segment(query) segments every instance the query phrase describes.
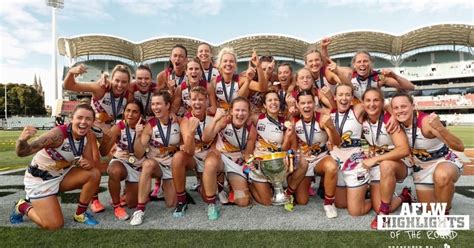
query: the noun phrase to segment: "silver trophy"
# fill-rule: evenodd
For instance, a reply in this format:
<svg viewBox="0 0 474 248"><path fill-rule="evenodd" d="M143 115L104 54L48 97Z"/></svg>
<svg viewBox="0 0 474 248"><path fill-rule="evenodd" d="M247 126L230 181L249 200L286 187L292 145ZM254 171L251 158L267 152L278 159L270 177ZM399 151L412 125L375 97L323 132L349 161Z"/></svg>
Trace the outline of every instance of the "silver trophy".
<svg viewBox="0 0 474 248"><path fill-rule="evenodd" d="M286 159L287 153L285 152L277 152L275 153L267 154L259 157L254 161L258 166L259 169L254 171L257 175L262 173L272 185L274 189L274 192L272 200L272 205L283 205L289 201L289 200L284 191L282 184L286 179L287 173L286 168L284 162L285 157Z"/></svg>

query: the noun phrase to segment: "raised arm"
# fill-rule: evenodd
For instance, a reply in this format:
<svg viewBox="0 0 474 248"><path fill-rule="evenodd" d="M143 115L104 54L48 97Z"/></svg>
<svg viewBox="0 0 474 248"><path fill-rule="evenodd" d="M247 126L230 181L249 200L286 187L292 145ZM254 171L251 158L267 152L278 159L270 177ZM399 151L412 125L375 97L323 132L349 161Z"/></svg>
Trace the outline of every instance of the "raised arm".
<svg viewBox="0 0 474 248"><path fill-rule="evenodd" d="M104 95L105 91L105 89L101 87L99 83L78 83L75 81L75 77L82 74L86 72L86 67L82 64L79 65L71 68L68 72L65 78L64 83L64 88L71 91L78 92L88 92L92 93L93 97L96 98L100 98Z"/></svg>
<svg viewBox="0 0 474 248"><path fill-rule="evenodd" d="M208 97L210 106L208 107L207 112L208 114L212 116L215 115L217 108L217 99L214 86L211 85L213 84L208 83L207 86Z"/></svg>
<svg viewBox="0 0 474 248"><path fill-rule="evenodd" d="M183 151L190 155L191 156L193 156L195 152L195 136L197 128L199 124L199 119L195 117L191 117L190 119L186 118L183 118L180 124L182 138L183 144Z"/></svg>
<svg viewBox="0 0 474 248"><path fill-rule="evenodd" d="M51 147L59 147L62 143L64 138L62 132L59 128L55 128L43 134L38 138L30 142L27 141L37 133L37 129L32 126L26 126L23 130L18 139L16 143L16 152L17 156L22 157L28 156L33 154L44 148Z"/></svg>
<svg viewBox="0 0 474 248"><path fill-rule="evenodd" d="M145 124L147 125L139 124L137 124L135 128L136 134L134 145L134 150L135 156L139 159L140 159L145 155L145 151L148 146L149 146L149 142L152 134L152 129L150 123Z"/></svg>
<svg viewBox="0 0 474 248"><path fill-rule="evenodd" d="M208 143L214 140L214 139L221 130L227 125L228 121L230 121L230 116L226 115L223 111L219 111L218 110L210 125L206 125L202 136L202 140L204 143Z"/></svg>
<svg viewBox="0 0 474 248"><path fill-rule="evenodd" d="M351 84L353 69L348 67L343 67L337 66L337 64L330 59L329 58L330 64L334 64L331 68L330 66L330 71L332 68L332 72L338 76L341 82L342 83Z"/></svg>
<svg viewBox="0 0 474 248"><path fill-rule="evenodd" d="M384 77L384 78L381 82L381 86L385 85L399 89L410 90L410 91L415 89L415 87L412 82L411 82L405 78L393 72L392 70L388 69L382 69L381 73Z"/></svg>
<svg viewBox="0 0 474 248"><path fill-rule="evenodd" d="M339 146L341 142L341 138L335 127L333 122L330 116L326 114L322 114L319 123L320 127L325 130L329 137L329 143L330 141L332 145Z"/></svg>
<svg viewBox="0 0 474 248"><path fill-rule="evenodd" d="M177 114L181 106L182 102L182 91L180 87L179 87L175 90L175 94L172 94L172 98L173 97L171 106L170 111L172 113Z"/></svg>
<svg viewBox="0 0 474 248"><path fill-rule="evenodd" d="M442 140L448 147L452 149L460 152L464 152L464 145L462 141L445 127L441 123L438 115L431 113L428 117L423 119L422 123L424 131L425 131Z"/></svg>

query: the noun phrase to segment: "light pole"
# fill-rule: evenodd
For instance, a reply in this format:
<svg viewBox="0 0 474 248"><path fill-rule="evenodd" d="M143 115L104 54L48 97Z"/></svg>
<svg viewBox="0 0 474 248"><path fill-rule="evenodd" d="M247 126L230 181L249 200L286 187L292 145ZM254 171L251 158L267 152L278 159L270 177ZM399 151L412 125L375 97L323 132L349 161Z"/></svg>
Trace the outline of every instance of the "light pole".
<svg viewBox="0 0 474 248"><path fill-rule="evenodd" d="M52 55L53 59L52 60L53 76L55 92L55 99L62 99L62 86L61 88L59 84L58 86L57 69L57 52L56 31L56 9L59 8L64 8L64 0L46 0L46 5L52 7L52 38L53 48ZM58 98L58 91L59 89L61 94L60 94Z"/></svg>
<svg viewBox="0 0 474 248"><path fill-rule="evenodd" d="M5 83L5 106L4 111L5 109L5 122L7 122L7 83Z"/></svg>

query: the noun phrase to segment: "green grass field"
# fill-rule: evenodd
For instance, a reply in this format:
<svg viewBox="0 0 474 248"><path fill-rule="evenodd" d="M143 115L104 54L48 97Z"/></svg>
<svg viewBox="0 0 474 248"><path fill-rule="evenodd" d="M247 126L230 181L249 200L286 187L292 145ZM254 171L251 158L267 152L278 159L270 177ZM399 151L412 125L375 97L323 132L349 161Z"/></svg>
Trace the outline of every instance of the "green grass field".
<svg viewBox="0 0 474 248"><path fill-rule="evenodd" d="M398 238L391 238L389 232L364 231L257 231L212 231L192 230L188 231L168 230L105 230L83 229L65 229L54 232L44 231L37 228L8 228L2 227L0 231L0 240L2 240L2 247L67 247L71 246L78 247L138 247L153 246L166 247L291 247L297 245L304 247L388 247L392 246L421 247L443 247L445 243L455 247L472 247L473 238L472 231L458 232L456 237L452 240L434 239L429 239L426 231L420 232L420 239L410 239L406 233L401 232Z"/></svg>
<svg viewBox="0 0 474 248"><path fill-rule="evenodd" d="M0 130L0 172L5 170L9 170L23 167L27 166L31 160L32 156L21 158L17 157L15 153L15 143L21 131L6 131ZM462 140L466 148L474 148L474 126L450 126L449 129ZM39 130L36 136L38 136L46 131Z"/></svg>

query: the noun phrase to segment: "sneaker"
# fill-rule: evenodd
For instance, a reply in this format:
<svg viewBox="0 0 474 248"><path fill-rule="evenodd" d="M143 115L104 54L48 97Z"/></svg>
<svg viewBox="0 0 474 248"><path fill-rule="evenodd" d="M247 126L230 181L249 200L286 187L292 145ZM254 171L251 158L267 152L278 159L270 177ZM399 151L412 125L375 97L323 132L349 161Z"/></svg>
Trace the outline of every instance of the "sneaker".
<svg viewBox="0 0 474 248"><path fill-rule="evenodd" d="M129 216L126 211L123 207L119 206L114 209L114 214L117 219L120 220L124 221L129 219Z"/></svg>
<svg viewBox="0 0 474 248"><path fill-rule="evenodd" d="M105 208L101 202L97 199L94 199L91 203L90 207L92 212L95 213L99 213L104 211L105 209Z"/></svg>
<svg viewBox="0 0 474 248"><path fill-rule="evenodd" d="M324 209L327 217L331 219L332 218L336 218L337 216L337 210L334 204L335 203L328 205L324 205Z"/></svg>
<svg viewBox="0 0 474 248"><path fill-rule="evenodd" d="M188 206L187 202L183 202L185 203L178 203L173 213L173 216L179 218L179 217L183 217L185 214L186 210Z"/></svg>
<svg viewBox="0 0 474 248"><path fill-rule="evenodd" d="M228 195L226 191L225 190L221 190L223 191L217 193L217 196L220 202L220 203L224 205L229 203Z"/></svg>
<svg viewBox="0 0 474 248"><path fill-rule="evenodd" d="M162 187L155 187L153 191L151 192L149 196L151 202L152 201L157 201L164 200L164 193L162 189L160 188Z"/></svg>
<svg viewBox="0 0 474 248"><path fill-rule="evenodd" d="M412 204L410 203L416 202L416 201L415 197L411 194L411 188L406 186L402 189L402 190L399 196L401 198L402 202L403 203L407 203Z"/></svg>
<svg viewBox="0 0 474 248"><path fill-rule="evenodd" d="M289 198L288 203L287 201L284 205L285 210L289 211L290 212L294 211L294 199L293 195L290 195Z"/></svg>
<svg viewBox="0 0 474 248"><path fill-rule="evenodd" d="M371 229L376 230L377 230L377 223L378 225L377 214L372 221L370 225Z"/></svg>
<svg viewBox="0 0 474 248"><path fill-rule="evenodd" d="M378 215L376 215L372 221L371 224L371 229L378 230ZM388 219L386 218L384 218L384 222L383 226L386 226L388 223Z"/></svg>
<svg viewBox="0 0 474 248"><path fill-rule="evenodd" d="M27 201L23 199L20 199L19 201L15 203L14 207L10 215L10 223L13 224L18 224L23 222L23 215L19 210L19 206L25 202Z"/></svg>
<svg viewBox="0 0 474 248"><path fill-rule="evenodd" d="M217 220L219 217L219 211L216 205L217 204L209 204L208 207L208 216L209 220Z"/></svg>
<svg viewBox="0 0 474 248"><path fill-rule="evenodd" d="M138 210L133 213L132 218L130 222L130 223L132 226L141 225L143 222L144 216L144 212L142 210Z"/></svg>
<svg viewBox="0 0 474 248"><path fill-rule="evenodd" d="M228 195L228 203L234 203L234 192L235 191L231 190Z"/></svg>
<svg viewBox="0 0 474 248"><path fill-rule="evenodd" d="M91 226L97 225L98 223L98 221L94 219L94 218L90 213L86 212L83 213L79 215L77 215L75 214L73 218L75 222L82 223Z"/></svg>

